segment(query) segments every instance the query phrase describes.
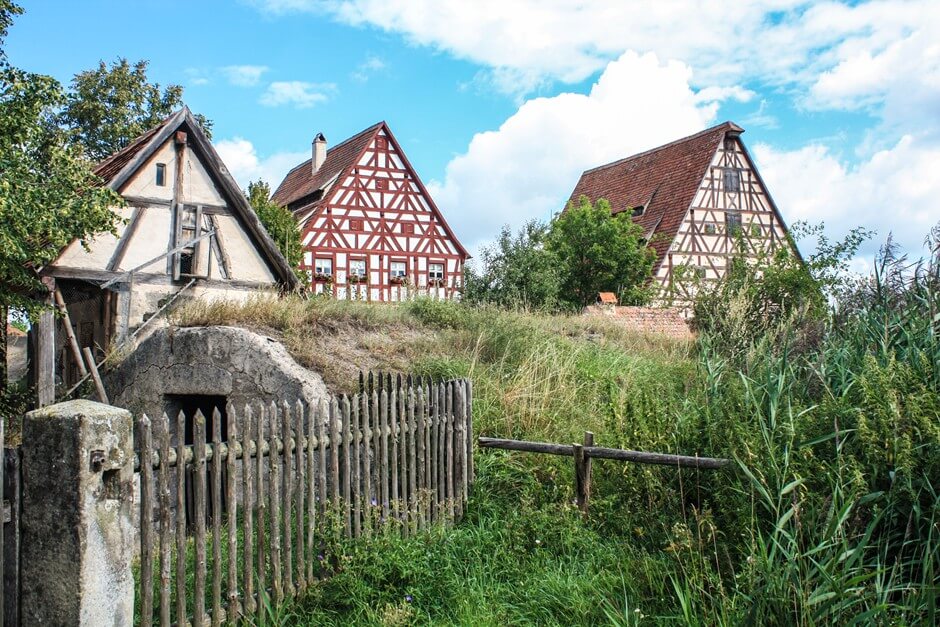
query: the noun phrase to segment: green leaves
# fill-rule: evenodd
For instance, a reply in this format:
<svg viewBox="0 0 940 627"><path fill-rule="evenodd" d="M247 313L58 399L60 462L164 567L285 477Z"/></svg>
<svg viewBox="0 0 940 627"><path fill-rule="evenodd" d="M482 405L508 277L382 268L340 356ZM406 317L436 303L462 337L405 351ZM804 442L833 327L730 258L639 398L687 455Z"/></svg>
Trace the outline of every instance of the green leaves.
<svg viewBox="0 0 940 627"><path fill-rule="evenodd" d="M553 221L546 246L556 257L559 267L562 299L582 307L594 302L599 291L611 291L619 294L622 301L631 302L642 301L646 295L643 289L651 275L655 253L641 242L643 229L632 222L629 212L624 211L613 216L609 203L602 199L593 204L582 195L577 206L571 204Z"/></svg>
<svg viewBox="0 0 940 627"><path fill-rule="evenodd" d="M70 132L71 141L79 145L90 160L99 161L128 145L135 138L152 128L182 105L183 88L178 85L170 85L161 90L160 84L148 82L147 75L148 60L140 60L131 65L126 58L119 58L109 65L101 60L97 68L76 74L58 119L59 123ZM213 124L201 116L196 116L208 136Z"/></svg>
<svg viewBox="0 0 940 627"><path fill-rule="evenodd" d="M270 201L270 186L260 179L258 181L249 183L247 195L249 202L263 225L301 281L306 284L307 278L299 269L302 253L301 233L298 225L291 212L286 208Z"/></svg>

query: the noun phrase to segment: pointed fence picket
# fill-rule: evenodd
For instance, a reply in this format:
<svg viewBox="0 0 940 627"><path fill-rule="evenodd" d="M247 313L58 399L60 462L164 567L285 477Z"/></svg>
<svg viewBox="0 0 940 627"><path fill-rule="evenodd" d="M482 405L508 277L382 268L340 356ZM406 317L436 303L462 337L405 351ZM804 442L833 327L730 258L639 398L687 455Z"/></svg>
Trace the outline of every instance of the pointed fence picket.
<svg viewBox="0 0 940 627"><path fill-rule="evenodd" d="M320 552L327 534L340 533L352 538L383 533L415 534L436 524L452 523L461 516L473 481L471 406L472 389L468 380L438 381L380 373L362 374L359 394L328 399L315 406L298 401L216 409L210 417L198 412L192 419L193 445L183 444L187 416L140 417L136 424L140 489L140 534L139 625L214 625L264 619L265 606L299 595L330 571ZM192 490L194 504L187 520L186 491Z"/></svg>

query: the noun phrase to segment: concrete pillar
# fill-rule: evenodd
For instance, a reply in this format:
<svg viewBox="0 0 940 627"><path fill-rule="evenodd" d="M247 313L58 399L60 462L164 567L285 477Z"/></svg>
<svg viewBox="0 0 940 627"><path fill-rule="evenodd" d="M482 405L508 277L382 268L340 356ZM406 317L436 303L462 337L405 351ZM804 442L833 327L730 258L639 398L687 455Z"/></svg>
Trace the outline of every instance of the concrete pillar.
<svg viewBox="0 0 940 627"><path fill-rule="evenodd" d="M132 566L136 537L133 521L133 435L131 414L125 410L86 400L77 400L49 406L28 413L24 419L22 439L22 507L21 613L23 625L133 625L134 584Z"/></svg>

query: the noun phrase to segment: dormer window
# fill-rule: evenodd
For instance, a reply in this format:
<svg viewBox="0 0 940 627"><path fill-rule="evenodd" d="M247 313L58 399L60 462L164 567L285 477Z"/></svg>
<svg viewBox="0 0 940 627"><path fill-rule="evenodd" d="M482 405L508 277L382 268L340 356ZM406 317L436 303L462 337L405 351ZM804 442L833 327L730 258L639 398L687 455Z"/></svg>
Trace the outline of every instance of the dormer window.
<svg viewBox="0 0 940 627"><path fill-rule="evenodd" d="M645 210L644 206L640 205L632 209L631 216L634 218L644 215Z"/></svg>
<svg viewBox="0 0 940 627"><path fill-rule="evenodd" d="M157 163L156 166L155 184L162 187L166 185L166 165L162 163Z"/></svg>

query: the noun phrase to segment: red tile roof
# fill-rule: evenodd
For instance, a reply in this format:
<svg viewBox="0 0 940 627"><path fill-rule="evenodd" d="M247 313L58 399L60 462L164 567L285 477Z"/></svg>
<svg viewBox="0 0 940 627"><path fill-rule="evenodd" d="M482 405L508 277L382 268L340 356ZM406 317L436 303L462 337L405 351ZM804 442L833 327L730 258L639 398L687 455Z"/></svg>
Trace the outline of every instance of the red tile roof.
<svg viewBox="0 0 940 627"><path fill-rule="evenodd" d="M585 195L593 202L601 198L609 200L613 214L643 206L643 214L632 219L645 229L647 239L657 255L655 267L659 266L675 236L714 155L727 133L739 134L744 130L730 121L647 151L584 172L570 197L571 202L577 203L580 196Z"/></svg>
<svg viewBox="0 0 940 627"><path fill-rule="evenodd" d="M379 122L327 150L326 158L316 173L312 172L311 158L305 161L291 170L272 195L272 201L283 206L287 206L307 197L322 189L340 173L352 166L385 122Z"/></svg>

